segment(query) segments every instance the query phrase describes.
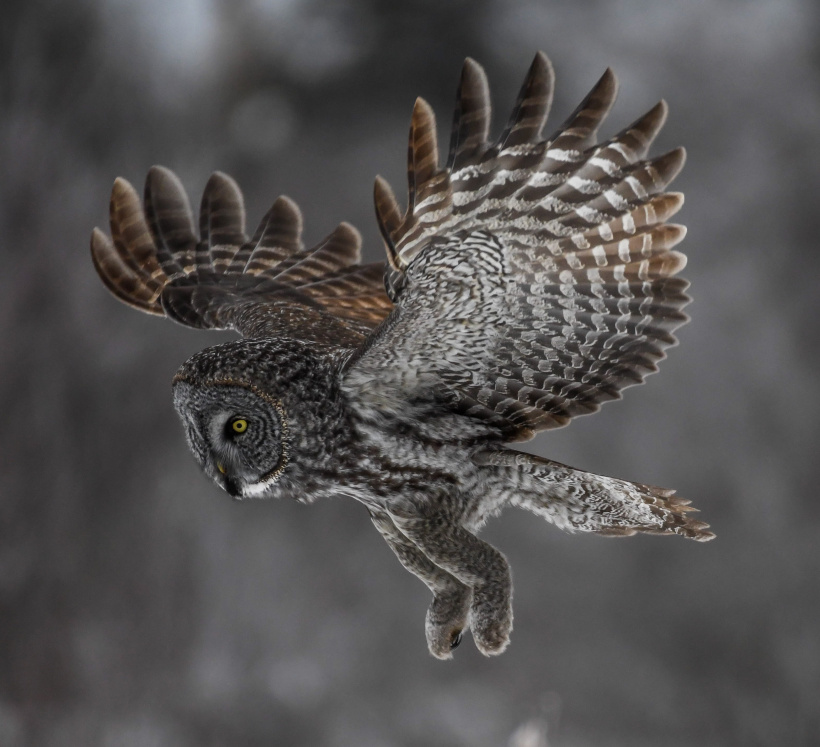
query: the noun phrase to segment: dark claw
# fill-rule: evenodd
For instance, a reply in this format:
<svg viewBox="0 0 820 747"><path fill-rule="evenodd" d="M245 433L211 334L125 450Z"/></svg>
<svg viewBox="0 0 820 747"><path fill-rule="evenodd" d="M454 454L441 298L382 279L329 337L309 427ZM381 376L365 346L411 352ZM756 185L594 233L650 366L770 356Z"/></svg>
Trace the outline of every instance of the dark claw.
<svg viewBox="0 0 820 747"><path fill-rule="evenodd" d="M451 636L450 649L453 650L459 646L462 641L463 637L463 631L460 630L456 632Z"/></svg>

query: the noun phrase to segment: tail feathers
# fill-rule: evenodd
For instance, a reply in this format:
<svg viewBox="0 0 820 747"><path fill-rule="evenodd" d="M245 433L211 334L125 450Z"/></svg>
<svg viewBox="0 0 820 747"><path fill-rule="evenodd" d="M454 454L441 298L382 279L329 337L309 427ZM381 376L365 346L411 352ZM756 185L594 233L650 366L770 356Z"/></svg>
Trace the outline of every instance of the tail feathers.
<svg viewBox="0 0 820 747"><path fill-rule="evenodd" d="M715 537L707 523L695 519L690 515L699 511L687 500L676 495L674 490L597 475L540 457L510 450L478 452L472 459L481 466L504 469L508 478L516 485L517 493L513 503L544 517L552 523L568 531L586 531L608 536L629 536L638 532L656 534L674 534L698 541L708 541Z"/></svg>
<svg viewBox="0 0 820 747"><path fill-rule="evenodd" d="M658 526L648 526L644 525L631 527L612 526L593 530L604 536L629 536L638 532L654 534L677 534L687 538L702 542L714 539L716 535L709 530L710 524L690 517L690 513L699 513L699 509L692 506L690 500L677 496L674 491L643 484L617 480L629 488L628 492L636 491L639 498L662 523Z"/></svg>

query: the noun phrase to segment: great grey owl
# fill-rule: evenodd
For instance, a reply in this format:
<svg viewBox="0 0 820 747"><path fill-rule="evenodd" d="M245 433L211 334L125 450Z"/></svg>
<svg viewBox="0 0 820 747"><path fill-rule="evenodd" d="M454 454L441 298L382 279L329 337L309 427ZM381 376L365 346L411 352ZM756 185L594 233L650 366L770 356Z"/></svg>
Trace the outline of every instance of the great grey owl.
<svg viewBox="0 0 820 747"><path fill-rule="evenodd" d="M134 307L193 327L237 330L243 338L206 349L183 364L173 380L173 397L191 449L205 474L236 499L286 497L305 502L340 493L360 501L400 562L423 581L434 595L425 620L430 653L446 660L469 627L481 653L500 654L507 646L512 625L510 568L502 553L475 536L483 524L509 504L527 509L564 529L611 535L675 534L701 541L714 537L673 491L589 473L506 447L595 410L653 372L685 316L687 282L675 276L686 261L673 247L685 236L683 227L666 222L683 204L682 194L663 191L685 162L682 148L649 160L646 152L667 116L663 101L606 142L596 144L596 131L616 98L616 78L608 69L568 120L546 139L540 136L552 99L553 73L546 55L537 54L507 125L497 140L489 140L490 102L484 69L470 58L463 66L447 162L440 167L434 116L427 102L418 98L412 114L408 157L409 205L403 214L387 182L376 178L374 199L388 262L360 265L360 234L344 222L312 250L301 245L302 216L287 197L277 199L250 240L246 234L243 198L233 179L217 171L210 179L201 202L198 239L186 194L175 174L161 167L150 169L142 202L127 180L115 180L110 206L111 240L97 228L90 243L97 272L112 293Z"/></svg>

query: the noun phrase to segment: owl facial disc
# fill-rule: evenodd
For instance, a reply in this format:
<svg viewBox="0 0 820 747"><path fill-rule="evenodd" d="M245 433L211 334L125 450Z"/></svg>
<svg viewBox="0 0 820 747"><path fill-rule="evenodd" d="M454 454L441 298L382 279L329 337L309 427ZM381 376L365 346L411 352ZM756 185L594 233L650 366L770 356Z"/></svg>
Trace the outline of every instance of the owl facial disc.
<svg viewBox="0 0 820 747"><path fill-rule="evenodd" d="M179 377L174 382L174 403L183 424L189 446L201 468L219 486L235 498L262 497L281 476L288 463L287 422L284 409L279 401L249 384L230 380L200 381Z"/></svg>

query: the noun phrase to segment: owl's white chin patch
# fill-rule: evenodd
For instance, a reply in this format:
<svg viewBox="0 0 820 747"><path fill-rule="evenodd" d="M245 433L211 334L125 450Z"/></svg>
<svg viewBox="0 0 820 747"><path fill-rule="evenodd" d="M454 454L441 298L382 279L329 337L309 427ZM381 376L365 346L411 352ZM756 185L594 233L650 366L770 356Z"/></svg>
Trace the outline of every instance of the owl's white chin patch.
<svg viewBox="0 0 820 747"><path fill-rule="evenodd" d="M264 497L278 480L279 478L279 474L264 481L243 486L241 493L243 498L259 498Z"/></svg>

